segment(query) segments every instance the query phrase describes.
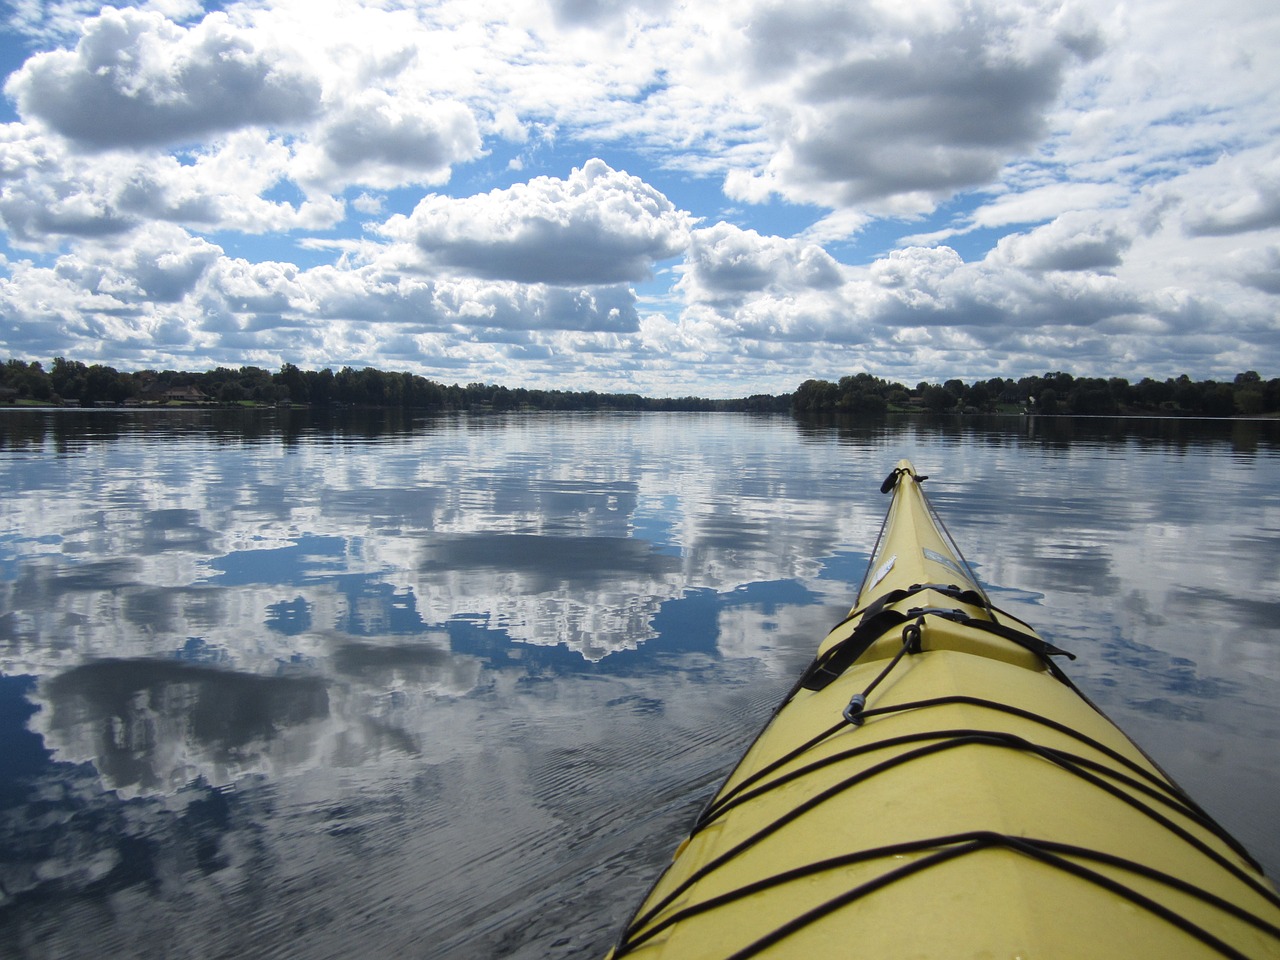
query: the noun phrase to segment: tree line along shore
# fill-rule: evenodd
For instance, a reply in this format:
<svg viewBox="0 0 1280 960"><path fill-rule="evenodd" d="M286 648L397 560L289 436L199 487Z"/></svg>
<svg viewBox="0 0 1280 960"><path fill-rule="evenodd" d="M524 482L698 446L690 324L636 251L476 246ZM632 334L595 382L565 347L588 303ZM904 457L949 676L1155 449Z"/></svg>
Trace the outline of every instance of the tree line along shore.
<svg viewBox="0 0 1280 960"><path fill-rule="evenodd" d="M277 372L250 365L197 372L167 370L119 371L112 367L56 357L47 369L42 363L10 359L0 369L0 405L49 406L376 406L433 411L584 410L788 412L803 415L870 415L897 412L962 413L1031 413L1054 415L1280 416L1280 378L1265 380L1254 370L1237 374L1231 381L1193 380L1185 375L1165 380L1077 377L1063 371L1013 379L998 377L966 383L959 379L910 386L862 373L831 380L807 379L793 393L725 399L695 397L649 398L635 394L529 388L480 383L446 385L412 373L382 371L371 367L305 370L287 362Z"/></svg>

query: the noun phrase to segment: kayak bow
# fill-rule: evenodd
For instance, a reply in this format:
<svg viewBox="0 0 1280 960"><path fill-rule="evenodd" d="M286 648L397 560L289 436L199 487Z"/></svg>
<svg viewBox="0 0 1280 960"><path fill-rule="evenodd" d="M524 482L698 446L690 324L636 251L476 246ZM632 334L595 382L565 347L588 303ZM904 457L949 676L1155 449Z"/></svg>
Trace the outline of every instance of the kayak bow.
<svg viewBox="0 0 1280 960"><path fill-rule="evenodd" d="M991 603L921 491L922 477L903 459L881 488L894 496L853 609L821 642L816 657L701 815L619 938L611 957L675 958L818 957L1280 957L1280 898L1250 856L1078 690L1052 659L1067 654Z"/></svg>

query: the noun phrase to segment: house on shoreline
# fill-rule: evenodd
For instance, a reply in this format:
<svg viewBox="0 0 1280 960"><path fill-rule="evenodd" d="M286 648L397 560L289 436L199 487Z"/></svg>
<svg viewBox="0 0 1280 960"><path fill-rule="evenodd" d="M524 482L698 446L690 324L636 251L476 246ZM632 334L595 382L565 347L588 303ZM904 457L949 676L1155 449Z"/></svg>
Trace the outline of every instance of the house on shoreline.
<svg viewBox="0 0 1280 960"><path fill-rule="evenodd" d="M129 403L144 405L172 403L184 403L205 404L212 403L214 399L192 384L176 385L153 382L144 387L137 395L130 399Z"/></svg>

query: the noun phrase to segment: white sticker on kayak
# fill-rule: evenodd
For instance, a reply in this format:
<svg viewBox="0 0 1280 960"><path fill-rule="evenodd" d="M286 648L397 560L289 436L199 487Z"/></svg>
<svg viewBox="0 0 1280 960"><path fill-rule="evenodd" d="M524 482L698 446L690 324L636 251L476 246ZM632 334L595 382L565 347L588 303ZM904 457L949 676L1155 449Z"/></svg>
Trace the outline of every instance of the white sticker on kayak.
<svg viewBox="0 0 1280 960"><path fill-rule="evenodd" d="M895 564L896 559L896 555L889 558L877 571L869 586L869 589L874 587L888 574Z"/></svg>
<svg viewBox="0 0 1280 960"><path fill-rule="evenodd" d="M965 570L953 559L937 552L931 549L925 548L923 551L924 556L928 559L945 566L967 583L972 583L972 580Z"/></svg>

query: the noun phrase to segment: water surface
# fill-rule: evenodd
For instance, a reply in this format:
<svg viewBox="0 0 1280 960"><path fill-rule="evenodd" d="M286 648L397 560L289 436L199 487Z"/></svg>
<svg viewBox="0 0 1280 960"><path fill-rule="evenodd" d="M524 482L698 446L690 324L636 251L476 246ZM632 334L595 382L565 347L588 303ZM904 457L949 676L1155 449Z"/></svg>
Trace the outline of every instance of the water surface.
<svg viewBox="0 0 1280 960"><path fill-rule="evenodd" d="M933 477L925 487L996 601L1078 655L1071 677L1278 875L1280 769L1280 427L1266 422L1007 419L841 425L733 415L540 415L415 419L392 413L11 411L0 417L0 949L21 956L277 956L570 957L600 955L689 822L853 597L886 505L878 483L902 455Z"/></svg>

